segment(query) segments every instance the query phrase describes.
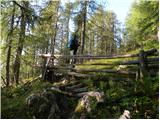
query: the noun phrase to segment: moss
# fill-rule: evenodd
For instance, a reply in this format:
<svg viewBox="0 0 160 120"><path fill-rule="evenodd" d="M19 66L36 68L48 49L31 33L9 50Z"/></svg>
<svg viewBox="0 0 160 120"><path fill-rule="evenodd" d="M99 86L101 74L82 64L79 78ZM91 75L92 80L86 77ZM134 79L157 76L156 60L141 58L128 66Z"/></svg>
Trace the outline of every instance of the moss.
<svg viewBox="0 0 160 120"><path fill-rule="evenodd" d="M44 83L39 80L36 81L28 85L18 85L20 86L6 88L2 88L1 101L2 101L1 104L1 110L2 118L15 119L19 118L23 119L24 118L28 119L33 117L31 116L30 115L27 111L26 102L25 104L25 99L31 94L35 92L40 91L43 89L45 83Z"/></svg>
<svg viewBox="0 0 160 120"><path fill-rule="evenodd" d="M79 102L75 110L76 113L80 113L84 111L85 109L85 107L83 103L81 102Z"/></svg>

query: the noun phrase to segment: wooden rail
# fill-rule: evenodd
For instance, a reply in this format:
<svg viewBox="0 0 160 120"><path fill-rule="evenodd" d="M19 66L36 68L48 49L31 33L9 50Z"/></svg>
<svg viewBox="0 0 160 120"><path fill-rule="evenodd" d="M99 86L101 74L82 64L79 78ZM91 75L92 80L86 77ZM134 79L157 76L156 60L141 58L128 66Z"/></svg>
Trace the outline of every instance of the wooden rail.
<svg viewBox="0 0 160 120"><path fill-rule="evenodd" d="M87 56L89 55L84 56L78 55L80 56L61 55L42 54L40 55L39 56L46 59L47 58L51 58L56 59L60 58L65 59L65 58L76 59L98 59L110 59L125 58L129 58L136 57L137 59L138 60L122 61L114 63L97 63L79 64L74 64L77 66L82 65L80 66L95 65L107 65L111 66L124 65L137 65L137 71L126 71L122 70L104 69L88 69L90 68L84 69L80 69L68 67L56 66L45 66L49 69L47 70L53 70L55 74L55 72L60 72L66 75L78 77L84 78L88 77L91 78L95 78L96 74L88 74L89 73L94 72L98 73L99 72L115 74L117 74L127 75L131 78L133 78L133 75L135 79L140 80L141 80L143 84L147 83L146 78L148 77L150 68L151 69L158 69L157 64L159 60L159 57L154 57L156 56L158 56L157 52L159 52L155 49L151 49L153 50L143 51L142 49L139 53L135 54L117 55L99 56ZM108 79L115 80L117 81L123 79L121 80L126 80L126 78L111 78L107 76ZM146 58L150 56L151 56L154 58ZM148 91L146 86L145 91ZM38 67L42 67L42 68L44 67L40 66ZM83 74L86 73L88 73L87 74Z"/></svg>
<svg viewBox="0 0 160 120"><path fill-rule="evenodd" d="M86 64L88 63L84 64L76 64L76 66L81 66L94 65L104 65L102 66L107 65L136 65L140 63L140 61L138 60L133 60L129 61L123 61L115 63L90 63ZM148 58L148 63L157 62L159 61L159 58Z"/></svg>
<svg viewBox="0 0 160 120"><path fill-rule="evenodd" d="M112 59L121 58L125 58L138 57L139 56L139 52L138 54L132 54L118 55L104 55L106 56L102 55L104 56L99 56L85 55L77 55L73 56L69 55L60 55L54 54L56 55L50 54L41 54L37 55L40 57L49 58L51 57L56 58L70 58L85 59ZM157 49L152 49L144 52L146 53L144 54L149 55L153 55L153 53L157 52Z"/></svg>
<svg viewBox="0 0 160 120"><path fill-rule="evenodd" d="M85 59L108 59L123 58L138 57L138 54L134 54L120 55L114 55L102 56L98 56L84 55L86 56L77 55L73 56L69 55L57 55L46 54L42 54L38 55L38 56L46 58L45 57L47 58L48 57L61 58L59 57L64 58L70 58Z"/></svg>

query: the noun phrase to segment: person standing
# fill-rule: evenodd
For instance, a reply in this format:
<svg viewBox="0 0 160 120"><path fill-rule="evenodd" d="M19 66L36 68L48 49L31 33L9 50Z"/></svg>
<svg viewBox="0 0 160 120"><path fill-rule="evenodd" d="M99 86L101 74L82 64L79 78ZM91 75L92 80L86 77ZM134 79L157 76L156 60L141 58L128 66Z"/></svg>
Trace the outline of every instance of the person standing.
<svg viewBox="0 0 160 120"><path fill-rule="evenodd" d="M74 32L76 33L73 33L71 38L69 42L70 54L71 55L75 56L76 54L77 56L78 47L80 46L80 42L78 42L78 34L77 36L78 31ZM72 65L76 63L76 58L72 58L70 61L71 66Z"/></svg>

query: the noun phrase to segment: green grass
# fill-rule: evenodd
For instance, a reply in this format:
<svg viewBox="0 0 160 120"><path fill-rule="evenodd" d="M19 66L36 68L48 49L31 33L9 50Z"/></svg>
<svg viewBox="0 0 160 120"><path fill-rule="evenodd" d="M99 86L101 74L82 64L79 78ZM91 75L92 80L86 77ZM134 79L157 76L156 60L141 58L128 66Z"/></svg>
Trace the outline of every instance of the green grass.
<svg viewBox="0 0 160 120"><path fill-rule="evenodd" d="M18 118L22 119L26 118L24 119L28 119L33 117L28 114L26 105L25 100L30 94L40 91L44 88L45 84L39 80L36 81L29 85L22 85L14 87L4 88L0 89L2 90L1 95L1 112L2 118L14 119L18 119Z"/></svg>

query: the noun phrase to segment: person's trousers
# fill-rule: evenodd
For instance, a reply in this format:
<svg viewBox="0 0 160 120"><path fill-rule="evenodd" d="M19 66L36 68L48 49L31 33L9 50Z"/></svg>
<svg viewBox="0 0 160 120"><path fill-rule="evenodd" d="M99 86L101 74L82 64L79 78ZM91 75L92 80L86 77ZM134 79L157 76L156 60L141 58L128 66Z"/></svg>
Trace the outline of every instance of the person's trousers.
<svg viewBox="0 0 160 120"><path fill-rule="evenodd" d="M71 56L75 56L77 52L77 49L73 50L71 50L70 53ZM70 64L75 64L76 62L76 57L75 59L74 57L70 59Z"/></svg>

